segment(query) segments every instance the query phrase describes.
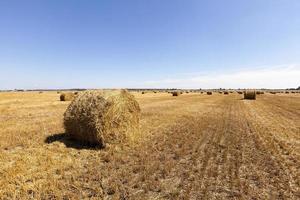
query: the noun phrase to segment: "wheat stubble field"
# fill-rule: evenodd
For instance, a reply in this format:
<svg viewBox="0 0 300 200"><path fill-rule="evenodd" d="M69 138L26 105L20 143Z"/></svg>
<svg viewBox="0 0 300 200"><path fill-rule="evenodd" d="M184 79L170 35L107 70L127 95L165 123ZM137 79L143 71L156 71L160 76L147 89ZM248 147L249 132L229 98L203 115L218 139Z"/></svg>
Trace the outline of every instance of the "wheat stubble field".
<svg viewBox="0 0 300 200"><path fill-rule="evenodd" d="M242 95L235 93L227 95L215 93L211 95L192 93L174 97L166 93L151 93L143 94L134 93L142 110L140 126L141 132L134 140L123 144L110 145L103 149L97 149L79 144L64 137L63 114L70 102L60 102L57 92L25 92L15 93L0 93L0 199L300 199L300 94L260 94L255 101L242 100Z"/></svg>

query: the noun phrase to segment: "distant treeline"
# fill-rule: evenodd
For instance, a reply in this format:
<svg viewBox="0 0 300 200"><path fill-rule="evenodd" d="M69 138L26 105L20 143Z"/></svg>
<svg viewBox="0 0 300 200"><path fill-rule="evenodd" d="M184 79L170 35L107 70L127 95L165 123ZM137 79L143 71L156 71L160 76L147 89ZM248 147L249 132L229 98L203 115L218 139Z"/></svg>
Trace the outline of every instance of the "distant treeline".
<svg viewBox="0 0 300 200"><path fill-rule="evenodd" d="M170 88L127 88L128 91L138 91L136 92L143 91L174 91L181 90L198 91L205 90L205 91L209 90L210 91L231 90L246 90L246 88L230 89L232 88L227 89L223 88L211 89L200 89L202 88L196 89L188 89ZM73 88L69 89L23 89L5 90L0 90L0 92L11 92L15 91L16 92L35 91L81 91L88 90L85 88ZM272 90L276 90L280 91L285 90L300 90L300 86L297 88L278 89L268 89L264 88L258 89L256 90L266 90L264 91ZM105 89L110 89L108 88L102 88ZM91 89L90 87L89 89Z"/></svg>

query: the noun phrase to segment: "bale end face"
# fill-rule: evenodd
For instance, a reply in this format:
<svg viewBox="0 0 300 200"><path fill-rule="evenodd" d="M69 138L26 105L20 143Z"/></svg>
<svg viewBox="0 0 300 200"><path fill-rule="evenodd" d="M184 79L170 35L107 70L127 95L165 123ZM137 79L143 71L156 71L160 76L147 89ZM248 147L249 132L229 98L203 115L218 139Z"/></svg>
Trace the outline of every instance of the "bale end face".
<svg viewBox="0 0 300 200"><path fill-rule="evenodd" d="M78 94L68 107L64 115L64 124L67 135L81 142L97 145L104 147L106 143L119 143L130 138L131 136L139 131L139 126L140 108L138 103L132 94L124 90L117 90L113 91L86 91Z"/></svg>
<svg viewBox="0 0 300 200"><path fill-rule="evenodd" d="M254 91L245 91L244 94L244 99L255 100L256 100L256 92Z"/></svg>

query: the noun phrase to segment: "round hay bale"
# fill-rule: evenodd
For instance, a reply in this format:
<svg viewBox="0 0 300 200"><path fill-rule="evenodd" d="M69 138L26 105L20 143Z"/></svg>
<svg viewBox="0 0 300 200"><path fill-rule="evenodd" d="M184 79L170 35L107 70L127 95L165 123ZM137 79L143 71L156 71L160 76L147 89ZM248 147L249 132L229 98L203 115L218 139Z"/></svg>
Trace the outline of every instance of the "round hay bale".
<svg viewBox="0 0 300 200"><path fill-rule="evenodd" d="M139 131L140 108L138 103L135 99L133 95L126 90L114 90L112 91L86 91L79 94L71 103L64 114L64 125L66 132L70 137L85 143L97 145L104 147L106 143L120 143Z"/></svg>
<svg viewBox="0 0 300 200"><path fill-rule="evenodd" d="M238 91L238 94L243 94L243 92L242 91Z"/></svg>
<svg viewBox="0 0 300 200"><path fill-rule="evenodd" d="M230 93L228 91L224 91L224 95L228 95Z"/></svg>
<svg viewBox="0 0 300 200"><path fill-rule="evenodd" d="M74 96L75 96L74 93L70 92L66 93L62 93L60 96L60 101L69 101L73 100Z"/></svg>
<svg viewBox="0 0 300 200"><path fill-rule="evenodd" d="M212 93L213 92L209 91L208 90L207 95L212 95Z"/></svg>
<svg viewBox="0 0 300 200"><path fill-rule="evenodd" d="M249 91L245 91L244 94L244 99L246 99L255 100L256 98L256 92L253 90L247 90Z"/></svg>
<svg viewBox="0 0 300 200"><path fill-rule="evenodd" d="M142 93L143 94L145 94L144 90Z"/></svg>
<svg viewBox="0 0 300 200"><path fill-rule="evenodd" d="M181 93L178 91L173 91L172 94L172 96L179 96Z"/></svg>
<svg viewBox="0 0 300 200"><path fill-rule="evenodd" d="M264 94L264 92L262 91L256 91L256 94L259 95Z"/></svg>

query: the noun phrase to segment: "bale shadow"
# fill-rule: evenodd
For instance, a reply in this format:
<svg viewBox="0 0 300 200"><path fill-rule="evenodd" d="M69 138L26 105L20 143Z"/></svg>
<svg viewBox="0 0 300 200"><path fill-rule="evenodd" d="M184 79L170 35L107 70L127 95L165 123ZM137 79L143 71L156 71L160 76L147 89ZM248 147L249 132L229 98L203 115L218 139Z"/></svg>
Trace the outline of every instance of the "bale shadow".
<svg viewBox="0 0 300 200"><path fill-rule="evenodd" d="M97 145L99 144L94 144L83 142L78 141L71 138L65 133L58 133L56 134L55 134L48 136L47 137L44 141L45 143L50 144L54 142L60 142L65 144L67 148L81 149L85 149L96 150L105 148L105 146Z"/></svg>

